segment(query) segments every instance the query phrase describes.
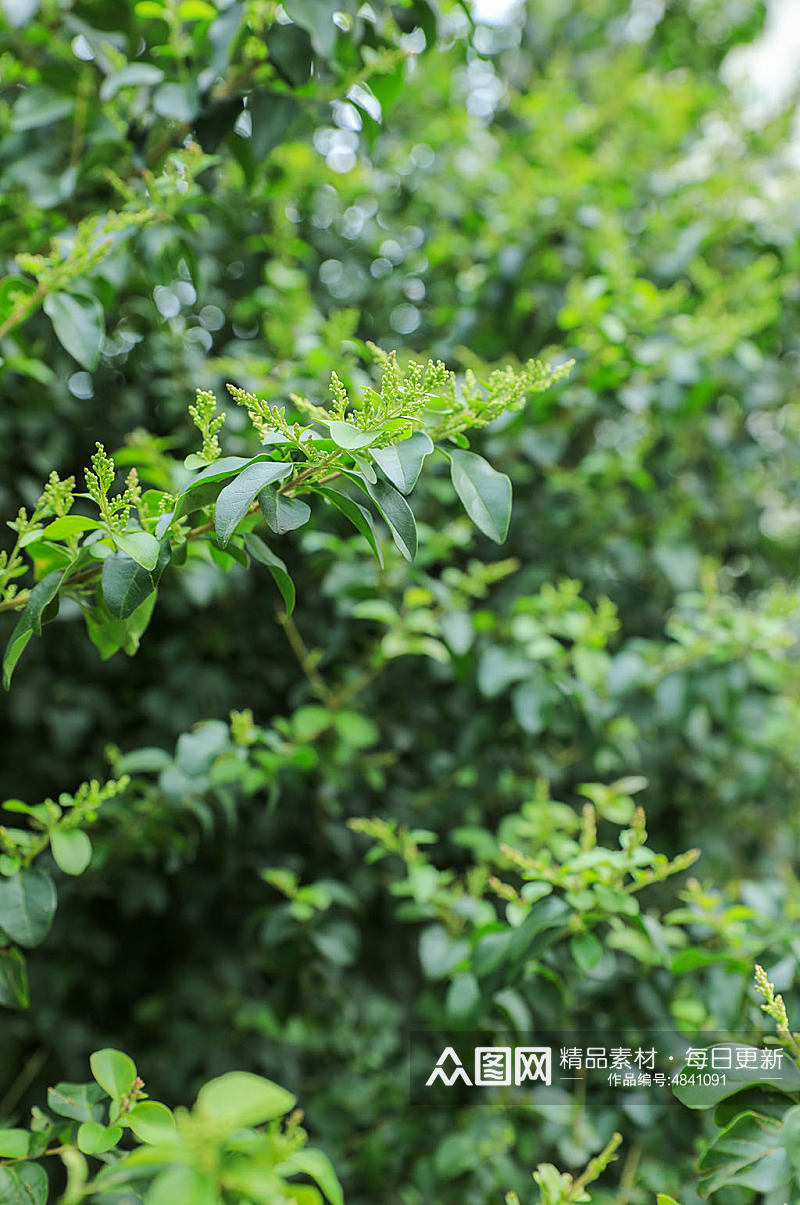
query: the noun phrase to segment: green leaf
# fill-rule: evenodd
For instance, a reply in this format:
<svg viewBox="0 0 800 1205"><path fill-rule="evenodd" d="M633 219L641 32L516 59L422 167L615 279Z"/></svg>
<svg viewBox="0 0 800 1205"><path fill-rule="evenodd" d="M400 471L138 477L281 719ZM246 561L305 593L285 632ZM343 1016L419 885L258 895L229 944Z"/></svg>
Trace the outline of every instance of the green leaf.
<svg viewBox="0 0 800 1205"><path fill-rule="evenodd" d="M353 452L351 454L357 468L368 481L373 484L379 479L371 460L363 453Z"/></svg>
<svg viewBox="0 0 800 1205"><path fill-rule="evenodd" d="M130 1056L111 1048L107 1048L94 1052L90 1057L90 1067L95 1080L116 1101L123 1095L129 1092L137 1075L136 1067Z"/></svg>
<svg viewBox="0 0 800 1205"><path fill-rule="evenodd" d="M327 423L331 437L338 447L349 451L353 451L368 447L383 433L379 430L363 431L344 421L333 420Z"/></svg>
<svg viewBox="0 0 800 1205"><path fill-rule="evenodd" d="M657 1196L657 1205L681 1205L674 1198L665 1194L659 1193Z"/></svg>
<svg viewBox="0 0 800 1205"><path fill-rule="evenodd" d="M174 1118L170 1110L164 1105L158 1102L150 1101L141 1101L127 1114L125 1118L136 1137L143 1143L154 1144L170 1140L176 1131Z"/></svg>
<svg viewBox="0 0 800 1205"><path fill-rule="evenodd" d="M79 1084L67 1082L61 1082L48 1089L48 1107L56 1114L81 1122L96 1121L102 1112L98 1103L104 1096L102 1088L96 1084Z"/></svg>
<svg viewBox="0 0 800 1205"><path fill-rule="evenodd" d="M43 1167L36 1163L23 1163L15 1167L0 1166L0 1200L3 1205L47 1205L49 1189L48 1179Z"/></svg>
<svg viewBox="0 0 800 1205"><path fill-rule="evenodd" d="M414 515L404 497L392 486L382 481L372 484L360 474L347 474L355 479L373 501L389 527L396 545L403 556L412 562L417 552L417 533Z"/></svg>
<svg viewBox="0 0 800 1205"><path fill-rule="evenodd" d="M727 1185L737 1185L759 1192L774 1191L794 1181L794 1168L783 1145L780 1122L775 1119L748 1112L738 1116L714 1139L699 1161L699 1170L703 1181L701 1191L706 1196Z"/></svg>
<svg viewBox="0 0 800 1205"><path fill-rule="evenodd" d="M28 1131L20 1129L0 1129L0 1157L11 1158L23 1158L28 1154L30 1145L30 1135Z"/></svg>
<svg viewBox="0 0 800 1205"><path fill-rule="evenodd" d="M96 296L55 292L47 295L43 304L44 311L50 319L57 338L64 348L84 368L91 371L96 367L105 337L104 309Z"/></svg>
<svg viewBox="0 0 800 1205"><path fill-rule="evenodd" d="M427 926L420 935L419 944L419 956L425 978L436 980L447 978L459 964L465 961L470 951L470 943L464 938L456 938L450 935L443 925L437 923Z"/></svg>
<svg viewBox="0 0 800 1205"><path fill-rule="evenodd" d="M800 1171L800 1106L794 1106L785 1115L782 1120L781 1139L795 1171Z"/></svg>
<svg viewBox="0 0 800 1205"><path fill-rule="evenodd" d="M164 71L154 65L142 62L132 62L117 70L110 73L104 80L99 93L101 101L107 101L113 98L121 88L126 87L152 86L161 82L164 77Z"/></svg>
<svg viewBox="0 0 800 1205"><path fill-rule="evenodd" d="M103 562L101 581L103 598L110 613L115 619L128 619L156 589L162 573L170 558L170 542L166 537L160 542L158 560L153 570L147 570L125 553L121 552L111 553Z"/></svg>
<svg viewBox="0 0 800 1205"><path fill-rule="evenodd" d="M269 527L277 534L284 534L289 531L297 529L305 524L311 516L311 510L307 503L300 499L280 494L277 490L266 488L259 493L258 498L260 509Z"/></svg>
<svg viewBox="0 0 800 1205"><path fill-rule="evenodd" d="M252 153L258 159L264 159L274 147L295 136L303 129L306 111L304 105L294 96L257 87L250 94L248 108L253 118Z"/></svg>
<svg viewBox="0 0 800 1205"><path fill-rule="evenodd" d="M92 846L89 836L81 829L54 829L51 834L50 844L54 860L60 869L66 874L73 876L77 876L83 873L90 863L92 854Z"/></svg>
<svg viewBox="0 0 800 1205"><path fill-rule="evenodd" d="M251 462L246 458L235 456L223 457L201 472L188 484L177 498L173 518L178 518L215 500L223 487L222 483Z"/></svg>
<svg viewBox="0 0 800 1205"><path fill-rule="evenodd" d="M212 1205L219 1205L220 1198L217 1191L215 1180L190 1167L175 1166L167 1169L156 1178L145 1197L146 1205Z"/></svg>
<svg viewBox="0 0 800 1205"><path fill-rule="evenodd" d="M366 509L347 495L338 490L331 489L326 487L317 487L319 492L343 513L364 537L370 545L381 567L383 567L383 559L372 516Z"/></svg>
<svg viewBox="0 0 800 1205"><path fill-rule="evenodd" d="M38 869L25 869L8 878L0 878L0 928L15 942L25 948L35 947L43 941L50 929L55 913L57 901L55 888L49 875Z"/></svg>
<svg viewBox="0 0 800 1205"><path fill-rule="evenodd" d="M26 966L24 957L20 951L14 947L0 949L0 1005L12 1008L29 1008L29 996Z"/></svg>
<svg viewBox="0 0 800 1205"><path fill-rule="evenodd" d="M185 123L191 122L197 113L199 102L198 92L196 84L191 80L185 83L169 82L161 84L153 94L151 103L154 111L163 117Z"/></svg>
<svg viewBox="0 0 800 1205"><path fill-rule="evenodd" d="M800 1069L788 1056L783 1058L782 1067L764 1071L760 1070L760 1052L758 1048L735 1042L719 1043L720 1049L731 1050L732 1067L724 1073L725 1083L716 1084L674 1085L673 1092L677 1099L689 1108L698 1109L710 1108L739 1091L759 1085L766 1085L784 1093L794 1093L800 1091ZM736 1065L746 1061L745 1057L739 1058L738 1050L755 1052L756 1065L749 1067ZM713 1053L708 1055L708 1063L713 1066ZM706 1049L712 1052L718 1047L712 1046ZM679 1069L690 1072L692 1068L684 1067Z"/></svg>
<svg viewBox="0 0 800 1205"><path fill-rule="evenodd" d="M603 951L602 945L594 935L588 932L584 932L574 935L570 942L570 947L574 960L582 971L587 972L594 968L601 959Z"/></svg>
<svg viewBox="0 0 800 1205"><path fill-rule="evenodd" d="M9 690L12 676L17 663L33 634L27 612L23 610L11 634L4 653L3 662L3 685L5 690Z"/></svg>
<svg viewBox="0 0 800 1205"><path fill-rule="evenodd" d="M425 432L417 432L407 439L387 447L373 450L371 454L373 459L393 485L404 494L408 494L412 491L421 471L425 457L434 450L433 442Z"/></svg>
<svg viewBox="0 0 800 1205"><path fill-rule="evenodd" d="M86 610L84 615L89 635L104 661L122 648L130 657L138 650L140 639L146 629L155 606L156 594L154 590L126 619L118 619L112 616L104 601L100 599L98 605Z"/></svg>
<svg viewBox="0 0 800 1205"><path fill-rule="evenodd" d="M181 0L178 9L178 17L182 20L206 20L213 21L218 15L216 8L205 0Z"/></svg>
<svg viewBox="0 0 800 1205"><path fill-rule="evenodd" d="M26 615L33 633L38 636L42 634L43 614L51 602L56 598L60 586L65 574L63 570L56 570L50 573L33 587L26 608Z"/></svg>
<svg viewBox="0 0 800 1205"><path fill-rule="evenodd" d="M483 458L471 452L459 450L452 450L447 453L451 462L451 477L454 488L468 515L481 532L498 544L503 543L507 534L511 511L512 492L510 478L498 472Z"/></svg>
<svg viewBox="0 0 800 1205"><path fill-rule="evenodd" d="M247 533L244 538L245 548L254 560L267 567L283 599L286 609L287 618L292 614L295 604L295 587L284 562L271 551L261 538L253 533Z"/></svg>
<svg viewBox="0 0 800 1205"><path fill-rule="evenodd" d="M137 16L147 19L159 19L165 21L169 21L169 14L164 5L153 0L139 0L135 5L135 12Z"/></svg>
<svg viewBox="0 0 800 1205"><path fill-rule="evenodd" d="M221 546L225 546L238 525L247 513L257 494L268 485L278 480L284 479L292 473L292 462L278 462L266 460L250 464L239 473L232 482L223 489L216 500L215 517L215 526L217 538Z"/></svg>
<svg viewBox="0 0 800 1205"><path fill-rule="evenodd" d="M296 1102L296 1098L287 1090L260 1076L246 1072L230 1072L208 1082L199 1091L195 1108L198 1113L230 1130L259 1125L283 1116L290 1111Z"/></svg>
<svg viewBox="0 0 800 1205"><path fill-rule="evenodd" d="M446 1011L449 1017L458 1021L464 1021L477 1009L481 1001L480 991L477 979L470 971L463 971L454 975L449 984L446 996Z"/></svg>
<svg viewBox="0 0 800 1205"><path fill-rule="evenodd" d="M150 533L143 531L121 534L114 533L113 537L115 544L133 560L144 569L150 571L154 570L158 562L160 546L158 540Z"/></svg>
<svg viewBox="0 0 800 1205"><path fill-rule="evenodd" d="M276 1167L276 1173L285 1176L297 1174L305 1174L314 1180L332 1205L344 1205L343 1191L329 1158L321 1151L314 1148L307 1148L295 1152Z"/></svg>
<svg viewBox="0 0 800 1205"><path fill-rule="evenodd" d="M534 904L526 918L512 932L507 951L509 965L521 965L525 960L535 957L554 941L557 935L552 930L566 930L571 910L564 900L555 896L547 896Z"/></svg>
<svg viewBox="0 0 800 1205"><path fill-rule="evenodd" d="M50 125L71 115L74 111L75 103L74 97L66 93L57 92L44 84L26 88L21 93L12 110L11 119L11 128L18 133Z"/></svg>
<svg viewBox="0 0 800 1205"><path fill-rule="evenodd" d="M69 515L57 518L45 527L39 535L41 539L61 540L68 539L76 534L92 530L100 529L104 526L100 521L79 515Z"/></svg>
<svg viewBox="0 0 800 1205"><path fill-rule="evenodd" d="M284 7L291 20L309 33L315 53L328 58L333 52L338 34L338 30L333 20L334 14L340 6L339 0L286 0Z"/></svg>
<svg viewBox="0 0 800 1205"><path fill-rule="evenodd" d="M96 1121L89 1121L82 1124L79 1128L77 1135L77 1143L79 1148L84 1154L91 1155L104 1153L116 1145L122 1135L122 1127L118 1126L107 1127Z"/></svg>

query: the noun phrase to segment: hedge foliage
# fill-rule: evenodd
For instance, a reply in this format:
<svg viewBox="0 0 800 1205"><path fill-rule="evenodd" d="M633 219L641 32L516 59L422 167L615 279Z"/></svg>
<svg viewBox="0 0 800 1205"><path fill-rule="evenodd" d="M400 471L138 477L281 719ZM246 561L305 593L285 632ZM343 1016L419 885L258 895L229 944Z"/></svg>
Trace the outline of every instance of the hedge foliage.
<svg viewBox="0 0 800 1205"><path fill-rule="evenodd" d="M505 18L450 0L227 0L4 0L0 48L0 348L0 502L10 529L0 567L0 622L6 643L0 844L0 1201L157 1205L516 1203L787 1202L800 1184L796 1089L668 1105L421 1109L408 1103L408 1031L508 1033L567 1028L752 1032L800 1054L790 1023L800 1015L796 806L800 720L797 661L800 226L789 109L756 121L724 83L727 56L759 36L766 13L756 0L695 0L686 4L558 0L516 5Z"/></svg>

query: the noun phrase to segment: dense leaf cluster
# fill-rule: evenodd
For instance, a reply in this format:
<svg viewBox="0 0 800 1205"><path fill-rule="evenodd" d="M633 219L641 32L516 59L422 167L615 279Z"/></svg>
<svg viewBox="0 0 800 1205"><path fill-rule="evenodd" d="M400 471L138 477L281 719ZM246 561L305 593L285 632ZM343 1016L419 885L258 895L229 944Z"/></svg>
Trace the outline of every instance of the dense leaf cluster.
<svg viewBox="0 0 800 1205"><path fill-rule="evenodd" d="M592 1201L599 1205L785 1203L798 1188L794 1081L671 1104L549 1110L530 1100L499 1110L408 1107L407 1030L504 1032L567 1028L723 1030L797 1054L797 729L798 406L796 401L798 220L786 113L745 114L724 81L765 20L757 0L700 0L666 7L609 0L520 4L504 18L448 0L390 3L5 1L0 58L0 376L0 502L10 526L0 559L5 676L0 872L0 1195L22 1200L188 1202L319 1201L398 1205Z"/></svg>

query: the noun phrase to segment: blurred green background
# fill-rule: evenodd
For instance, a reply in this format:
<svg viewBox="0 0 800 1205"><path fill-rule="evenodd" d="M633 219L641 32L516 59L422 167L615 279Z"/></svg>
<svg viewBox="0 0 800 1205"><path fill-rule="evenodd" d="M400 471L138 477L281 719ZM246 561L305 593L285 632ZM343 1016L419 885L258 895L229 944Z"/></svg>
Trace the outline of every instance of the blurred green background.
<svg viewBox="0 0 800 1205"><path fill-rule="evenodd" d="M298 587L296 656L261 577L199 557L170 580L136 657L101 658L68 607L28 652L2 708L3 794L33 802L118 766L133 773L132 790L105 813L93 869L63 886L55 929L31 963L31 1009L1 1014L0 1114L36 1101L56 1078L81 1080L88 1052L103 1044L131 1051L160 1100L189 1100L205 1077L241 1066L271 1077L298 1093L313 1139L333 1157L351 1205L484 1205L512 1190L533 1201L532 1168L543 1159L578 1168L619 1128L625 1153L592 1200L637 1205L667 1191L688 1205L699 1201L694 1160L707 1120L675 1109L576 1111L566 1123L535 1109L425 1111L407 1107L406 1029L679 1022L696 1029L761 1023L749 983L759 960L798 1015L798 669L800 201L794 79L779 80L776 54L797 32L753 0L544 0L512 6L421 0L406 3L4 0L0 69L0 310L0 505L7 516L36 499L51 468L80 477L96 440L157 477L159 448L195 449L185 410L198 386L225 396L226 380L285 405L293 391L323 401L332 369L349 384L366 380L360 340L475 371L536 357L577 361L568 382L491 426L476 443L514 482L514 517L502 551L481 539L461 515L445 475L432 472L414 497L422 548L413 567L391 552L382 571L352 537L310 524L280 544ZM633 777L655 851L702 850L694 869L644 895L637 941L609 922L597 953L560 941L518 975L470 997L458 959L426 966L425 934L442 925L451 943L476 919L468 901L493 899L482 868L501 825L562 858L590 784ZM399 856L365 864L366 840L345 822L366 815L434 833L427 887L407 879ZM68 333L39 304L55 280L80 300ZM306 907L259 871L279 867L323 892ZM742 1183L714 1194L724 1204L779 1199ZM261 737L230 736L229 711L251 709ZM243 447L242 416L232 407L223 433L227 451ZM107 212L125 216L100 247Z"/></svg>

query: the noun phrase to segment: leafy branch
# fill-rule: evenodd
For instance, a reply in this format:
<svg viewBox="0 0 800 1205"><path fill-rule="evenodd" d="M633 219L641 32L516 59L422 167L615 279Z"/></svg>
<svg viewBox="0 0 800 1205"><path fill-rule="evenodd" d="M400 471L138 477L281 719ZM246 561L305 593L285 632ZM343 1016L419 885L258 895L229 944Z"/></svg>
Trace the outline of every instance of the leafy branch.
<svg viewBox="0 0 800 1205"><path fill-rule="evenodd" d="M469 517L483 534L499 544L506 538L511 508L511 481L469 448L464 431L483 426L504 411L520 409L529 393L548 388L567 375L569 365L553 369L533 359L518 372L507 368L491 373L483 387L471 372L462 383L440 362L410 363L401 371L397 355L372 348L383 369L379 389L365 387L353 396L333 372L329 408L293 396L294 405L309 421L289 421L284 410L233 385L228 387L235 401L245 409L261 449L251 456L224 455L219 435L224 419L212 392L200 390L188 413L201 435L202 448L181 463L158 450L158 479L176 484L175 491L142 488L135 466L119 488L115 460L99 442L85 473L87 492L75 495L73 478L63 482L53 475L30 515L23 509L9 525L18 534L13 549L0 558L0 611L21 611L3 660L5 687L29 640L57 615L62 597L71 597L83 611L90 637L105 658L120 649L134 652L150 618L161 577L168 565L184 563L192 544L225 568L254 561L268 569L283 599L287 621L294 607L295 589L285 564L253 529L261 521L278 537L305 525L313 513L303 494L329 512L338 510L350 521L382 564L382 553L373 513L384 520L401 555L412 561L417 549L416 521L406 498L413 491L426 459L436 450L449 462L452 484ZM75 498L92 503L97 516L72 512ZM17 587L26 573L34 579L24 590ZM153 474L150 460L142 471Z"/></svg>

